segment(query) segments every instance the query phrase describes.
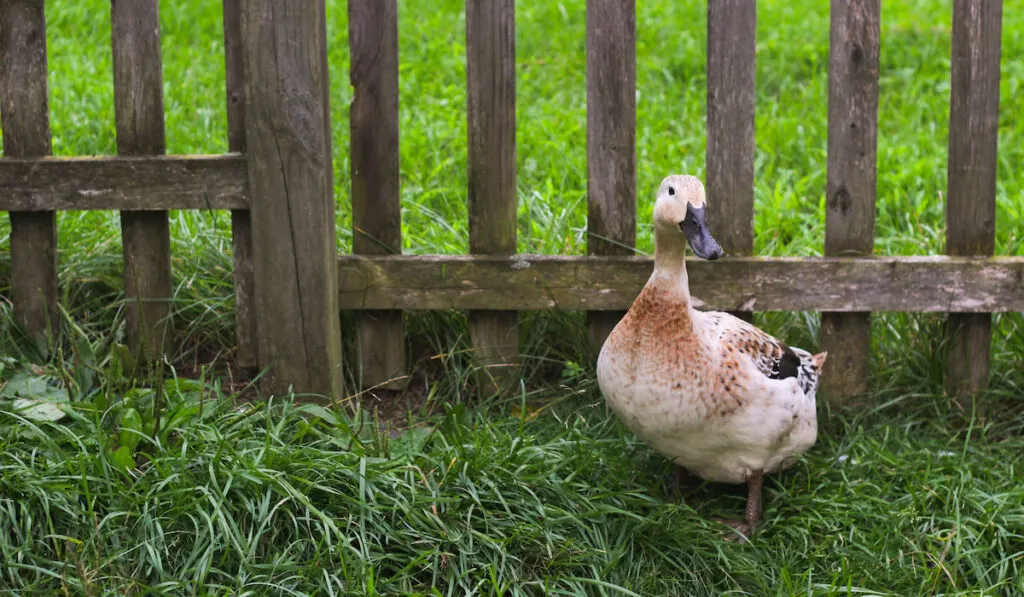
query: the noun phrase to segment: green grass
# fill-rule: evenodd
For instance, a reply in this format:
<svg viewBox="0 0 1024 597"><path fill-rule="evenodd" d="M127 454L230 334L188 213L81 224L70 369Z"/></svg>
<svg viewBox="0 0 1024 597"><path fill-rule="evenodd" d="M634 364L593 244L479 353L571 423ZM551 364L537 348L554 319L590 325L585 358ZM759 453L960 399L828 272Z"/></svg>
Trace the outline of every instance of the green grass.
<svg viewBox="0 0 1024 597"><path fill-rule="evenodd" d="M62 420L43 423L0 409L0 546L2 593L25 595L65 591L70 594L516 595L833 595L1009 595L1024 592L1024 486L1019 482L1024 419L1008 417L971 434L956 430L959 415L933 403L891 393L880 396L884 405L823 422L819 444L793 469L766 481L766 521L750 545L722 541L728 532L708 519L743 511L743 490L700 484L686 486L682 500L664 495L670 468L606 413L589 376L567 376L556 399L547 391L522 394L468 408L431 397L404 433L383 428L365 411L265 402L238 404L215 386L171 377L162 387L163 422L150 442L155 393L127 386L115 372L98 375L94 385L72 383L69 397L56 379L44 390L71 404ZM113 450L125 442L124 411L138 410L143 422L134 460L121 464ZM83 341L78 355L101 371L117 370L117 361Z"/></svg>
<svg viewBox="0 0 1024 597"><path fill-rule="evenodd" d="M708 517L741 512L742 489L699 484L688 487L682 502L662 495L668 468L606 412L594 385L580 313L529 314L523 329L524 384L519 393L464 409L472 390L465 319L457 313L409 314L408 323L418 393L403 432L382 427L353 400L331 409L240 401L239 391L196 365L229 360L234 340L230 218L219 212L171 213L177 351L162 376L127 374L119 347L122 317L121 246L116 213L69 213L58 218L65 337L56 347L34 347L9 323L9 223L0 217L0 368L0 594L432 594L669 595L767 594L1004 595L1024 594L1024 485L1020 484L1024 438L1024 319L1019 313L994 316L990 418L967 433L964 413L943 395L943 317L889 313L874 317L872 396L859 409L823 415L819 442L795 468L766 482L766 524L749 546L730 543ZM801 1L758 4L755 230L759 255L819 255L823 248L828 50L828 3ZM951 2L883 2L876 254L907 255L943 253ZM583 254L586 216L584 1L517 4L519 249L528 253ZM407 253L463 253L467 250L464 20L461 1L400 4L403 245ZM638 251L653 252L650 219L654 187L666 172L704 173L705 6L661 0L638 3ZM108 2L47 2L50 99L54 152L59 155L115 154ZM184 0L161 5L168 151L179 154L227 151L220 3ZM1024 78L1024 1L1004 2L996 253L1024 256L1024 151L1019 104ZM333 138L339 245L350 248L347 17L344 2L328 1ZM758 314L757 322L796 346L817 346L817 313ZM42 423L15 411L15 395L61 404L62 419Z"/></svg>

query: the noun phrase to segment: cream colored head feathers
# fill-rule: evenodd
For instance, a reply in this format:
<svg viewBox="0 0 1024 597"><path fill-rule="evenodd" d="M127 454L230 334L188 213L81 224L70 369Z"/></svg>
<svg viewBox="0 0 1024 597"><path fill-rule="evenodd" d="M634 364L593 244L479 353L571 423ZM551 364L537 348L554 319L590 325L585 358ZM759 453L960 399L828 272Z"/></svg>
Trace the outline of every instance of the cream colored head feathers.
<svg viewBox="0 0 1024 597"><path fill-rule="evenodd" d="M708 227L706 219L706 200L704 186L698 177L687 175L671 175L664 178L659 188L654 209L654 222L656 230L663 235L685 235L696 256L713 261L724 254Z"/></svg>

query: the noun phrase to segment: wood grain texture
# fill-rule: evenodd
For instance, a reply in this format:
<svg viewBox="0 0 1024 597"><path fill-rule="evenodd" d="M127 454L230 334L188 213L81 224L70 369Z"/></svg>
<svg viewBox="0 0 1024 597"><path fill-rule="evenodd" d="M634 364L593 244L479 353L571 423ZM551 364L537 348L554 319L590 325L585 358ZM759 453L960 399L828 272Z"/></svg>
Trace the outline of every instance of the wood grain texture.
<svg viewBox="0 0 1024 597"><path fill-rule="evenodd" d="M353 252L363 254L401 254L401 224L398 101L398 21L396 0L349 0L350 83L353 89L350 118L353 242ZM359 379L363 388L401 389L405 384L406 361L403 315L399 310L362 313L358 321Z"/></svg>
<svg viewBox="0 0 1024 597"><path fill-rule="evenodd" d="M0 100L0 117L2 121L4 158L45 156L51 153L51 137L48 108L46 35L44 3L36 0L0 0ZM11 282L11 298L16 319L32 335L40 340L53 336L58 324L57 251L56 215L51 211L23 213L12 210L10 214ZM0 182L0 204L8 194L8 188Z"/></svg>
<svg viewBox="0 0 1024 597"><path fill-rule="evenodd" d="M1002 3L983 0L955 0L953 12L947 203L947 252L951 255L992 255L994 248L1001 39ZM988 386L992 318L985 315L951 315L949 320L950 346L947 364L947 385L952 396L970 398Z"/></svg>
<svg viewBox="0 0 1024 597"><path fill-rule="evenodd" d="M517 224L515 72L514 0L466 0L468 157L468 186L470 251L475 254L510 255L517 250ZM518 315L515 311L501 312L490 309L469 314L469 326L474 355L482 368L481 387L485 393L502 389L512 380L518 358Z"/></svg>
<svg viewBox="0 0 1024 597"><path fill-rule="evenodd" d="M709 227L727 255L749 255L753 252L754 157L756 2L749 0L709 0L707 12L707 125L706 180ZM734 312L738 316L750 321L750 312Z"/></svg>
<svg viewBox="0 0 1024 597"><path fill-rule="evenodd" d="M252 223L260 365L268 369L261 381L264 392L280 395L293 390L300 399L324 400L342 397L342 355L337 287L335 219L326 50L326 20L324 0L302 3L282 3L271 0L248 0L242 4L242 50L245 73L246 116L245 121Z"/></svg>
<svg viewBox="0 0 1024 597"><path fill-rule="evenodd" d="M255 307L255 280L253 258L251 218L248 209L233 209L231 214L234 263L236 352L235 363L244 374L253 374L258 367L258 344ZM245 135L245 110L244 65L242 50L241 11L241 0L223 0L223 23L225 45L226 105L229 151L244 154L246 150ZM247 183L247 171L243 165L241 172Z"/></svg>
<svg viewBox="0 0 1024 597"><path fill-rule="evenodd" d="M118 153L122 155L158 155L166 152L165 137L159 16L157 0L112 0L113 75L115 116ZM152 360L162 358L172 343L173 327L170 320L172 289L169 225L167 211L121 211L125 290L127 303L126 320L128 343L141 360Z"/></svg>
<svg viewBox="0 0 1024 597"><path fill-rule="evenodd" d="M873 253L876 194L877 135L878 121L880 34L880 0L833 0L831 4L829 83L825 254L832 256L869 256ZM870 313L822 313L821 347L829 353L822 379L823 393L831 398L841 399L865 394L868 390L871 354Z"/></svg>
<svg viewBox="0 0 1024 597"><path fill-rule="evenodd" d="M723 310L868 312L873 311L932 312L1008 312L1024 310L1024 257L971 258L967 257L923 256L847 258L732 257L710 262L695 260L687 264L692 295L701 301L697 307ZM629 307L649 277L654 263L647 257L518 255L512 256L342 256L339 261L341 302L344 309L401 309L410 310L463 309L544 310L548 309L620 311Z"/></svg>
<svg viewBox="0 0 1024 597"><path fill-rule="evenodd" d="M587 246L589 255L633 255L636 235L636 25L635 0L588 0L586 10L587 112L587 160L588 194ZM606 338L622 316L622 312L588 312L589 345L595 359Z"/></svg>
<svg viewBox="0 0 1024 597"><path fill-rule="evenodd" d="M238 209L248 209L248 184L245 157L238 155L219 156L71 157L23 159L7 158L0 160L0 210L44 211L101 210Z"/></svg>

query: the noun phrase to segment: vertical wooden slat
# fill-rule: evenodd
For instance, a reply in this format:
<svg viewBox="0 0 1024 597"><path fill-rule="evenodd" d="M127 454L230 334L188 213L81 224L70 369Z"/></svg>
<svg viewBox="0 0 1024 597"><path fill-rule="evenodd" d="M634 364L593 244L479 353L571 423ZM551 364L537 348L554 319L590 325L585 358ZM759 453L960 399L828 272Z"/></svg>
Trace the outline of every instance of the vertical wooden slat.
<svg viewBox="0 0 1024 597"><path fill-rule="evenodd" d="M398 33L396 0L349 0L350 81L354 91L350 108L353 252L361 254L392 254L401 252L401 228L398 103ZM403 314L399 311L367 311L359 314L358 327L359 360L362 386L398 389L404 385L405 353Z"/></svg>
<svg viewBox="0 0 1024 597"><path fill-rule="evenodd" d="M706 178L709 227L727 255L750 255L753 250L755 72L756 2L749 0L709 0L707 16L707 133ZM750 313L736 312L737 316L750 320Z"/></svg>
<svg viewBox="0 0 1024 597"><path fill-rule="evenodd" d="M253 373L258 365L258 348L255 307L255 292L251 219L249 210L231 210L236 310L236 364L242 372ZM223 14L225 47L226 103L229 152L246 153L245 130L245 110L244 65L242 51L240 0L223 0Z"/></svg>
<svg viewBox="0 0 1024 597"><path fill-rule="evenodd" d="M876 196L876 172L880 39L880 0L832 0L830 44L825 254L829 256L871 256L873 249ZM867 392L870 358L870 313L823 313L820 332L822 349L829 352L823 382L825 393L833 399L861 395Z"/></svg>
<svg viewBox="0 0 1024 597"><path fill-rule="evenodd" d="M588 201L588 255L631 255L635 246L636 228L636 25L635 0L588 0L586 12ZM588 312L589 345L595 358L609 333L622 316L620 312L596 312Z"/></svg>
<svg viewBox="0 0 1024 597"><path fill-rule="evenodd" d="M0 114L2 118L4 156L9 157L38 157L51 154L51 137L48 108L46 35L44 3L33 0L0 0ZM57 233L55 212L11 212L11 297L16 318L30 334L41 340L52 335L57 328Z"/></svg>
<svg viewBox="0 0 1024 597"><path fill-rule="evenodd" d="M953 17L946 223L947 227L947 252L951 255L992 255L994 247L1000 69L1002 2L987 0L954 0ZM951 314L949 318L950 347L947 364L948 389L953 396L970 399L988 385L991 332L991 314Z"/></svg>
<svg viewBox="0 0 1024 597"><path fill-rule="evenodd" d="M517 248L517 224L515 77L514 0L466 0L468 154L468 175L470 251L475 254L513 254ZM518 351L518 313L513 311L475 311L470 313L470 332L475 356L492 382L489 389L495 391L511 378Z"/></svg>
<svg viewBox="0 0 1024 597"><path fill-rule="evenodd" d="M342 395L342 356L337 284L337 250L328 92L325 1L284 3L273 0L247 0L242 3L242 51L245 74L246 117L245 122L252 226L260 364L269 369L262 379L262 389L273 394L293 392L335 400Z"/></svg>
<svg viewBox="0 0 1024 597"><path fill-rule="evenodd" d="M118 152L123 155L140 155L163 154L166 148L165 137L159 16L157 0L112 0L113 71L115 115ZM131 349L146 359L157 359L163 356L170 343L170 305L172 290L170 259L170 241L167 211L125 212L121 214L125 289L128 304L126 313L127 333Z"/></svg>

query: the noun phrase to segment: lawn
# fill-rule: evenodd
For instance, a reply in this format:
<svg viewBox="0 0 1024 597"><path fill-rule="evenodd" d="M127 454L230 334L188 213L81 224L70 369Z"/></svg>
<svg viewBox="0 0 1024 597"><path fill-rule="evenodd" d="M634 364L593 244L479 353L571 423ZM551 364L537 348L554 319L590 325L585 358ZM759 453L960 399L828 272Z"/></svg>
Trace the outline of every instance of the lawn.
<svg viewBox="0 0 1024 597"><path fill-rule="evenodd" d="M819 442L792 470L765 481L765 522L751 544L735 544L711 518L741 513L744 489L693 482L676 498L665 491L670 469L606 412L587 358L581 313L528 314L525 321L524 382L519 392L473 403L465 319L458 313L411 314L407 321L416 373L410 412L381 416L356 399L329 408L240 399L245 385L219 375L234 343L229 214L171 212L175 318L181 341L165 370L131 377L121 344L121 250L117 213L62 213L58 221L65 337L51 349L26 343L9 322L9 224L0 221L0 595L100 594L481 595L1010 595L1024 592L1024 318L1020 313L994 316L991 389L982 397L990 415L981 422L943 394L942 316L889 314L874 317L872 396L834 411L822 402ZM823 250L829 5L816 0L758 4L755 251L769 255L819 255ZM951 1L883 2L876 253L892 256L943 253ZM584 1L517 3L519 250L536 253L583 254L586 216ZM403 244L408 253L467 252L464 20L461 1L399 3ZM638 251L650 255L653 191L664 173L704 173L705 4L654 0L638 3ZM109 2L49 2L47 8L53 148L57 155L116 154L111 73ZM167 139L169 153L220 153L227 150L220 2L161 2ZM1024 106L1024 0L1004 2L996 253L1024 256ZM339 248L350 249L347 17L344 1L327 2ZM757 314L757 323L798 347L817 347L817 313ZM15 396L42 400L29 414L15 412Z"/></svg>

